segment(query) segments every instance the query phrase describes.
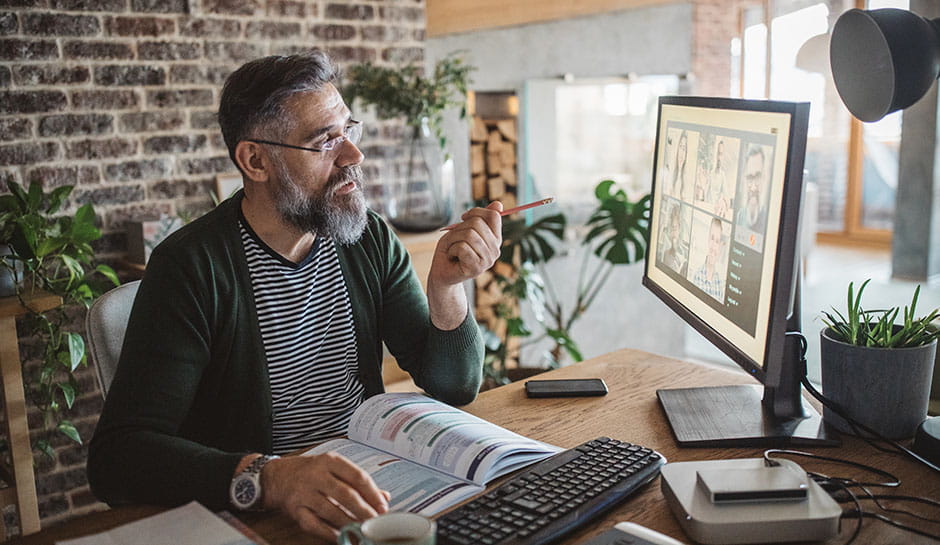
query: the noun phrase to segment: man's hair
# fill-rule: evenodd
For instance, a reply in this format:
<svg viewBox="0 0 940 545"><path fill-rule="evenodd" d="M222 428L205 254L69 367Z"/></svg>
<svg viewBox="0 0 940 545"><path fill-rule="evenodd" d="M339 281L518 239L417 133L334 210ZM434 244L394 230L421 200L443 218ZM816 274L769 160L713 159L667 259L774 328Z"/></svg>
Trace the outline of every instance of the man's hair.
<svg viewBox="0 0 940 545"><path fill-rule="evenodd" d="M235 162L235 148L240 141L250 137L259 130L274 127L275 120L282 134L292 128L291 120L287 119L283 108L285 101L294 94L319 90L337 79L338 71L329 56L321 50L314 49L304 53L286 56L269 56L251 61L240 67L227 78L222 91L218 115L218 122L231 159Z"/></svg>

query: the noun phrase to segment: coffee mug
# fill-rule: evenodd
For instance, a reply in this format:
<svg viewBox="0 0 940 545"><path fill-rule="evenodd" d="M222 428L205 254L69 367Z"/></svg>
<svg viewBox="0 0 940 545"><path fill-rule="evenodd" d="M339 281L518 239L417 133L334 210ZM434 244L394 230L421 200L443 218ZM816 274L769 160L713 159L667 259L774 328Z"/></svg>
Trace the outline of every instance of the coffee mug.
<svg viewBox="0 0 940 545"><path fill-rule="evenodd" d="M420 515L404 512L391 512L372 518L361 523L355 523L347 525L341 529L338 539L339 545L355 545L351 539L354 534L358 539L358 545L434 545L436 541L436 525L434 521Z"/></svg>

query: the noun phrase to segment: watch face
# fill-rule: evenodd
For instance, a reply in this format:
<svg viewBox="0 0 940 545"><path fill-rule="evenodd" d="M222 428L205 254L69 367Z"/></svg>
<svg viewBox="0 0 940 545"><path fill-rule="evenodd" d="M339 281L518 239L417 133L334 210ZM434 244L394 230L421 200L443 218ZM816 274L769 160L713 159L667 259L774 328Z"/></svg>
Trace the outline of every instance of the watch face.
<svg viewBox="0 0 940 545"><path fill-rule="evenodd" d="M247 478L239 479L235 484L233 494L235 501L241 506L251 506L255 500L257 495L257 488L253 480Z"/></svg>

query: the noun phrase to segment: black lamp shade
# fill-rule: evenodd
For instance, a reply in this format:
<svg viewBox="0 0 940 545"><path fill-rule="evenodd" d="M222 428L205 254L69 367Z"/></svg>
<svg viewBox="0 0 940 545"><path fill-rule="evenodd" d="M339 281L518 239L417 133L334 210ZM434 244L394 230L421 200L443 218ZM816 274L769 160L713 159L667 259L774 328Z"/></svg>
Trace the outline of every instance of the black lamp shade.
<svg viewBox="0 0 940 545"><path fill-rule="evenodd" d="M888 8L873 10L852 9L842 14L833 27L830 48L830 63L837 91L850 112L861 121L870 122L879 120L889 113L906 108L920 99L940 75L940 19L932 21L905 10Z"/></svg>

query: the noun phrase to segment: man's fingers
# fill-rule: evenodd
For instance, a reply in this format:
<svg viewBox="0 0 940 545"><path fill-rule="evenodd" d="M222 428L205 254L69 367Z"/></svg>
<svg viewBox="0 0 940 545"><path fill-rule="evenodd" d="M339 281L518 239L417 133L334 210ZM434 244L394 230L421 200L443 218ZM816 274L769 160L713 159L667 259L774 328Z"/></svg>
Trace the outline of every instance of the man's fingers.
<svg viewBox="0 0 940 545"><path fill-rule="evenodd" d="M337 488L337 493L347 497L333 496L340 500L344 506L351 509L358 509L360 513L354 510L353 514L361 516L360 512L365 512L363 508L368 509L366 515L370 516L387 511L388 503L368 473L363 470L346 458L338 455L327 455L330 472L341 482L349 486Z"/></svg>

